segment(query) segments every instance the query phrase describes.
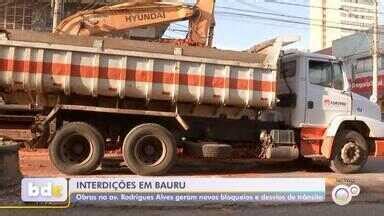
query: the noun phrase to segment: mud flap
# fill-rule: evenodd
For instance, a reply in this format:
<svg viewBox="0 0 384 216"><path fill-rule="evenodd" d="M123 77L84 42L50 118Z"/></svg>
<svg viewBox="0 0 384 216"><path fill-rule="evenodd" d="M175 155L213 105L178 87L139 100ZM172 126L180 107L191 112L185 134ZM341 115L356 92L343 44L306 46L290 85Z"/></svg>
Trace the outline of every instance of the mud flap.
<svg viewBox="0 0 384 216"><path fill-rule="evenodd" d="M321 151L322 155L328 159L330 159L332 154L333 146L335 137L330 137L328 136L324 138L321 148Z"/></svg>
<svg viewBox="0 0 384 216"><path fill-rule="evenodd" d="M377 157L384 157L384 140L376 140L375 143L375 152L374 156Z"/></svg>

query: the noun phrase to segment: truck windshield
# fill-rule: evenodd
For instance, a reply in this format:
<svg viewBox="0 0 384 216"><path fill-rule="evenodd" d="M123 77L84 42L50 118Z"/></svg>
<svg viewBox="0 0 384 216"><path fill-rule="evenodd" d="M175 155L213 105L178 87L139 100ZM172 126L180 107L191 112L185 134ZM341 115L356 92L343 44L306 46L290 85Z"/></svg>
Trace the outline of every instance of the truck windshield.
<svg viewBox="0 0 384 216"><path fill-rule="evenodd" d="M339 90L343 90L344 86L344 82L343 73L340 64L336 63L319 61L315 61L311 60L310 62L309 60L309 79L311 84L317 85L325 87L334 88Z"/></svg>

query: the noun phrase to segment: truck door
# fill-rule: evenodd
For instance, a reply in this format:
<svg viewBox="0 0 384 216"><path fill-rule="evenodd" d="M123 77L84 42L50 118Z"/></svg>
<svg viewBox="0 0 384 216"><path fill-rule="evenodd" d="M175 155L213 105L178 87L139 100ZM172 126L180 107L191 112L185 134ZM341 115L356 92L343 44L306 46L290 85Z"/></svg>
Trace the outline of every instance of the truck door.
<svg viewBox="0 0 384 216"><path fill-rule="evenodd" d="M308 62L308 69L306 99L306 124L318 127L327 127L330 122L338 115L346 115L351 114L351 105L352 97L350 92L346 91L346 78L342 70L342 67L340 63L327 60L320 60L310 59Z"/></svg>

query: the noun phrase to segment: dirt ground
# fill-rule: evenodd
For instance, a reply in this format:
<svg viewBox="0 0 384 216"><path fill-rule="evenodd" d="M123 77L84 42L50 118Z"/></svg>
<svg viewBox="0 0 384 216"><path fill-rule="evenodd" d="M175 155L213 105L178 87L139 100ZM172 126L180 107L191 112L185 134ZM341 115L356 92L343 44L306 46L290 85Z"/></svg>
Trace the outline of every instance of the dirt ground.
<svg viewBox="0 0 384 216"><path fill-rule="evenodd" d="M20 163L20 167L21 171L24 176L32 176L30 177L37 176L48 176L46 177L55 176L64 176L64 175L60 173L57 169L55 169L53 165L50 161L49 159L47 150L43 150L39 149L40 150L35 150L31 151L23 150L19 151Z"/></svg>
<svg viewBox="0 0 384 216"><path fill-rule="evenodd" d="M205 175L226 177L333 177L337 178L344 177L366 179L374 177L379 179L383 178L383 187L384 185L384 160L369 160L363 172L358 174L348 175L335 174L327 168L317 165L303 164L291 162L278 163L274 164L256 163L236 163L222 162L202 161L180 160L170 172L169 176L205 176ZM56 169L50 161L47 150L40 149L32 151L20 150L20 167L24 176L37 177L54 177L65 176ZM119 153L109 153L107 156L108 159L103 163L103 169L100 168L92 174L97 176L102 175L132 175L132 172L124 166L118 166L122 164L122 160L119 156Z"/></svg>
<svg viewBox="0 0 384 216"><path fill-rule="evenodd" d="M247 163L239 163L219 162L186 160L180 160L170 172L169 175L174 176L187 176L191 175L195 176L206 175L231 176L247 176L254 177L269 176L300 175L312 176L318 174L330 171L326 168L318 166L314 167L308 167L302 164L291 163L269 164ZM47 150L41 149L37 150L20 150L20 169L24 176L35 177L56 177L67 176L59 172L50 161ZM131 171L123 165L124 163L118 153L110 153L106 156L109 158L102 163L107 166L101 167L92 174L92 176L107 175L134 175ZM307 172L308 169L313 169L312 172ZM384 167L383 169L383 176L384 174Z"/></svg>

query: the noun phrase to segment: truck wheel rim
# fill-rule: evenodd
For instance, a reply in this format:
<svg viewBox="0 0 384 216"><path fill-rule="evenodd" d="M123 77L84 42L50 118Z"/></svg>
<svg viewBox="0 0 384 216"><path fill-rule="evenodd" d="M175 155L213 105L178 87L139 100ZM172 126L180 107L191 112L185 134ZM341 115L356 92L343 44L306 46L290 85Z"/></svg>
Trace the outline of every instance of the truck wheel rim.
<svg viewBox="0 0 384 216"><path fill-rule="evenodd" d="M158 138L158 137L151 135L147 135L137 140L134 151L135 151L135 155L139 162L144 165L147 166L156 166L161 163L164 159L166 155L166 147L163 141Z"/></svg>
<svg viewBox="0 0 384 216"><path fill-rule="evenodd" d="M361 152L360 148L356 143L352 142L348 142L348 143L344 145L341 151L341 157L344 163L347 164L354 164L359 162L361 158Z"/></svg>
<svg viewBox="0 0 384 216"><path fill-rule="evenodd" d="M65 163L76 164L81 164L85 163L90 159L92 154L91 154L93 149L91 144L85 137L75 134L77 135L73 135L69 136L65 139L64 139L59 152L60 152L60 157Z"/></svg>

